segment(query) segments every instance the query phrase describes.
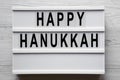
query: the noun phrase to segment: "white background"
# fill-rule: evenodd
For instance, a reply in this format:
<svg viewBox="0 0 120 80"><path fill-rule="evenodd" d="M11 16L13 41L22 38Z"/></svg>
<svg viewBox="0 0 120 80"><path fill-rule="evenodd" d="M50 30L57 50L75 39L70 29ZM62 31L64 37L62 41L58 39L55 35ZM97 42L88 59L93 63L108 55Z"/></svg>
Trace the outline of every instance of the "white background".
<svg viewBox="0 0 120 80"><path fill-rule="evenodd" d="M12 0L14 1L8 0L0 0L0 80L38 80L59 80L119 80L120 78L120 36L120 0ZM12 21L11 23L12 15L11 5L12 7L13 5L30 6L40 6L47 5L45 6L54 5L66 5L64 6L70 5L68 6L76 5L80 6L91 5L96 5L96 6L100 5L104 5L105 7L105 15L106 21L105 19L106 31L106 73L107 74L98 76L99 75L31 75L17 76L12 74Z"/></svg>

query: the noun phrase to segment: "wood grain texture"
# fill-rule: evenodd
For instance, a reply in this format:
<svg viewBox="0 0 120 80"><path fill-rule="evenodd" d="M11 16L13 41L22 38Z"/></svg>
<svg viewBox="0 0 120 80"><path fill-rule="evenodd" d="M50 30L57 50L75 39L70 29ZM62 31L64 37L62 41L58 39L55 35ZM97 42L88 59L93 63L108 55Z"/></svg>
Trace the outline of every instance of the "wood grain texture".
<svg viewBox="0 0 120 80"><path fill-rule="evenodd" d="M120 0L11 0L0 0L0 80L41 80L39 79L46 80L84 80L119 80L120 78ZM12 20L11 22L12 17L12 13L11 6L52 6L52 5L56 6L60 5L60 6L64 5L65 6L79 6L92 5L96 6L103 5L105 6L105 17L106 35L106 54L105 52L106 58L106 74L104 75L18 75L20 76L14 75L12 73Z"/></svg>

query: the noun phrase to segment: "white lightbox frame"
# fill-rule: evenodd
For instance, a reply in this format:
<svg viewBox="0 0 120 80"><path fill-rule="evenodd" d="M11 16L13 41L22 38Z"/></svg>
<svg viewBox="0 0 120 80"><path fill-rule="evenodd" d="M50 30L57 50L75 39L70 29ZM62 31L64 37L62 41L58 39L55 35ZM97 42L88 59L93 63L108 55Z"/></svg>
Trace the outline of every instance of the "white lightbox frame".
<svg viewBox="0 0 120 80"><path fill-rule="evenodd" d="M106 34L105 33L105 27L101 26L103 27L68 27L70 28L66 27L53 27L55 28L47 27L48 28L44 27L34 28L30 27L26 28L22 27L17 27L13 26L12 33L13 31L13 34L21 32L98 32ZM47 53L53 54L54 52L54 54L58 53L62 54L61 53L65 54L64 53L72 54L73 52L79 54L81 53L86 54L91 54L91 56L94 52L94 54L98 54L105 55L104 52L105 54L105 47L103 48L96 49L92 48L94 49L88 49L86 52L86 49L76 49L72 48L64 49L59 48L57 49L16 49L12 49L13 53L13 57L15 53L16 54L22 54L26 53L35 54L33 53L41 54L45 53L49 54ZM104 11L104 7L102 6L49 6L33 7L22 7L20 7L16 6L12 7L13 12L16 11L33 11L40 10L38 11L45 10L52 10L50 11L59 10L68 11L71 10L69 11L79 10L90 11L88 10L93 11ZM44 70L40 69L42 70L14 70L14 67L13 69L13 73L16 74L104 74L105 72L105 70L104 69L100 70L80 70L76 69L72 70L62 70L61 69L51 70L53 69L49 70L48 69ZM104 38L105 40L105 36L104 34ZM14 61L13 64L14 66ZM105 44L105 41L104 42Z"/></svg>

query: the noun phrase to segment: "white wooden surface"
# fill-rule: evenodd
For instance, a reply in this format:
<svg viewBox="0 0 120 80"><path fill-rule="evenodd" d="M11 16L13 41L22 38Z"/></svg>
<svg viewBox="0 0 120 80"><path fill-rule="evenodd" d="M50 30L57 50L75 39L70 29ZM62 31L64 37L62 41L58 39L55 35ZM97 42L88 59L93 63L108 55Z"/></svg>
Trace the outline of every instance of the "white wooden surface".
<svg viewBox="0 0 120 80"><path fill-rule="evenodd" d="M41 80L63 80L119 80L120 78L120 0L11 0L0 0L0 80ZM44 6L44 5L48 6L53 5L62 5L67 6L67 5L71 6L76 5L77 6L83 5L81 6L90 5L95 5L99 6L100 5L104 5L105 7L105 15L106 21L105 19L106 29L106 67L106 73L107 74L98 76L99 75L21 75L17 76L12 74L12 36L12 22L11 24L12 15L11 6Z"/></svg>

